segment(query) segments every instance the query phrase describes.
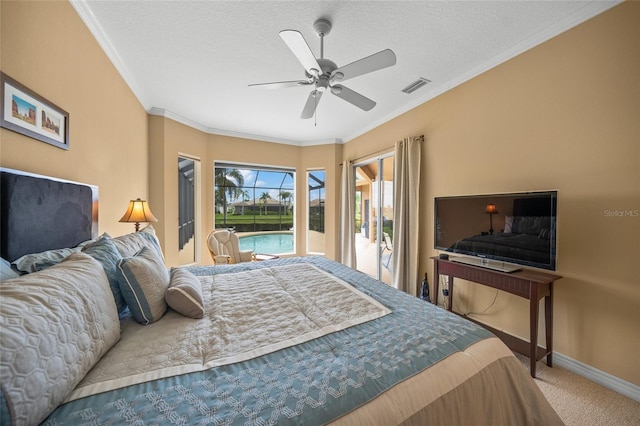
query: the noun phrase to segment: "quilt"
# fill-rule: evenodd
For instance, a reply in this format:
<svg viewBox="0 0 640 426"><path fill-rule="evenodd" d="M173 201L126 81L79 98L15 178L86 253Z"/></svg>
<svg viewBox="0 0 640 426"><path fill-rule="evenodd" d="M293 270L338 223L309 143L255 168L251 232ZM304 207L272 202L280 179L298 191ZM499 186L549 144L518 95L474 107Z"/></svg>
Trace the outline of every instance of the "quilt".
<svg viewBox="0 0 640 426"><path fill-rule="evenodd" d="M303 320L304 328L297 332L331 327L327 334L229 362L206 365L211 359L203 357L199 364L207 367L180 374L165 375L160 367L156 378L150 373L143 381L88 395L78 394L52 412L44 425L80 424L219 424L220 425L326 424L343 419L347 424L371 424L377 418L379 424L399 423L397 420L382 420L375 410L357 422L350 416L396 390L396 399L374 407L385 407L381 414L394 413L419 425L434 410L423 410L420 405L413 414L402 413L400 401L419 396L416 392L407 393L403 386L414 386L419 377L419 390L436 377L439 390L433 392L434 406L438 402L450 405L452 400L441 400L441 391L455 399L462 396L456 393L461 388L455 383L468 381L468 374L480 381L483 374L474 373L486 364L497 376L505 376L493 354L481 349L497 339L482 327L320 256L189 269L200 278L215 298L216 285L230 285L245 299L247 307L259 302L251 297L257 287L266 286L271 294L278 289L256 277L261 275L242 274L253 270L271 275L276 266L291 266L295 272L310 266L335 277L367 297L355 299L368 310L351 318L347 315L336 322L346 321L347 327L333 330L336 319L327 318L341 313L319 314L319 320ZM506 375L512 379L503 385L505 395L517 388L513 402L504 412L535 425L535 420L557 425L559 420L521 367ZM226 319L215 334L221 342L205 342L196 332L183 352L192 351L190 357L202 356L194 347L208 347L211 343L222 350L230 344L228 355L254 350L224 331ZM149 339L152 349L140 360L141 365L159 357L158 365L165 365L160 358L173 358L173 350L166 346L177 336L168 328L166 340ZM308 294L303 293L302 276L289 280L293 288L281 298L292 298L291 303L305 305ZM435 364L447 366L448 380L440 380L440 376L428 376ZM499 344L499 358L517 362L504 346ZM106 361L104 368L115 372L123 367L120 362ZM325 312L323 305L314 302L302 310ZM286 323L275 304L270 314L277 318L274 322ZM314 292L323 293L323 282L307 286ZM94 386L102 380L89 384L93 371L79 387ZM363 321L356 319L371 315L371 306L377 318ZM125 330L117 347L126 344L128 331ZM475 394L483 382L467 390ZM352 311L343 304L334 311ZM142 335L135 336L136 343L144 341ZM139 331L151 326L135 326ZM157 322L159 328L168 317ZM530 399L529 391L538 392Z"/></svg>

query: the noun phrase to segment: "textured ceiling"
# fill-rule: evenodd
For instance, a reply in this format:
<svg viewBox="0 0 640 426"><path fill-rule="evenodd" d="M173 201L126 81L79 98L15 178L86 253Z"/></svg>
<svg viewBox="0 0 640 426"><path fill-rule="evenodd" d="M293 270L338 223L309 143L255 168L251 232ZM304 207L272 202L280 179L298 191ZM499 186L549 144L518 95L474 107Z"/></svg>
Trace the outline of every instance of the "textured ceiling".
<svg viewBox="0 0 640 426"><path fill-rule="evenodd" d="M114 1L70 0L74 7L148 112L169 117L207 132L301 145L347 141L613 6L618 2L556 1L174 1ZM395 66L347 80L344 85L378 102L371 111L365 112L327 92L320 101L314 118L302 121L299 117L311 88L301 87L272 90L249 88L248 84L304 79L304 69L279 36L279 31L290 28L300 31L316 56L320 58L320 41L313 29L313 22L322 16L334 25L324 44L324 56L341 66L389 47L398 57ZM427 78L432 82L410 95L400 91L419 77Z"/></svg>

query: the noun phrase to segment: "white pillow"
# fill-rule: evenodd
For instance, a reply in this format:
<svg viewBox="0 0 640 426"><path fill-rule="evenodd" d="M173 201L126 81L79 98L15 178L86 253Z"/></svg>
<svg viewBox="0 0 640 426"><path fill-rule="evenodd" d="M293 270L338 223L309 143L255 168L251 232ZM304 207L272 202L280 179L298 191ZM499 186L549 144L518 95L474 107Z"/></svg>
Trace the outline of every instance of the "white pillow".
<svg viewBox="0 0 640 426"><path fill-rule="evenodd" d="M165 294L170 282L170 277L163 260L154 248L144 247L134 256L121 258L118 263L118 280L122 294L135 320L140 323L146 325L158 320L166 313L167 305L165 298Z"/></svg>
<svg viewBox="0 0 640 426"><path fill-rule="evenodd" d="M120 338L120 326L117 310L103 266L86 253L74 253L60 263L44 270L2 282L2 290L0 294L0 328L2 335L0 342L0 379L3 397L7 405L2 404L0 418L11 417L11 424L39 424L62 402L95 364Z"/></svg>

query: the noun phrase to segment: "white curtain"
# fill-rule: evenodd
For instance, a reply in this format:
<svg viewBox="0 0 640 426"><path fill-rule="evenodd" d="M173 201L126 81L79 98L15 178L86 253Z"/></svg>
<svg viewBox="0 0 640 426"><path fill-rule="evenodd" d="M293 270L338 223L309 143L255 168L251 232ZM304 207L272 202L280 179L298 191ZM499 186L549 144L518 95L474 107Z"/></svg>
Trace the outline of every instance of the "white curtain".
<svg viewBox="0 0 640 426"><path fill-rule="evenodd" d="M418 250L419 232L419 197L421 146L423 136L405 139L395 144L394 187L394 203L393 240L394 249L392 255L393 269L394 273L393 284L396 288L412 295L417 295L419 256Z"/></svg>
<svg viewBox="0 0 640 426"><path fill-rule="evenodd" d="M340 214L339 259L341 263L356 270L355 232L355 188L354 173L352 165L350 161L345 161L342 165L341 192Z"/></svg>

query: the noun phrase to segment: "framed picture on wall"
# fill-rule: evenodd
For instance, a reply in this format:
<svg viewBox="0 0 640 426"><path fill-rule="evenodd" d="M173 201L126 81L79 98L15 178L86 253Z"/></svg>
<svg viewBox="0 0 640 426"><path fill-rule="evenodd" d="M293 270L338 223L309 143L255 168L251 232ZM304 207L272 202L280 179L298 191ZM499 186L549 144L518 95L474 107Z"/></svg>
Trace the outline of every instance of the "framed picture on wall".
<svg viewBox="0 0 640 426"><path fill-rule="evenodd" d="M4 73L0 72L0 78L1 86L0 90L2 102L0 106L0 126L13 131L67 150L69 149L69 114L65 111L51 102L35 93Z"/></svg>

